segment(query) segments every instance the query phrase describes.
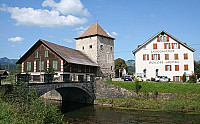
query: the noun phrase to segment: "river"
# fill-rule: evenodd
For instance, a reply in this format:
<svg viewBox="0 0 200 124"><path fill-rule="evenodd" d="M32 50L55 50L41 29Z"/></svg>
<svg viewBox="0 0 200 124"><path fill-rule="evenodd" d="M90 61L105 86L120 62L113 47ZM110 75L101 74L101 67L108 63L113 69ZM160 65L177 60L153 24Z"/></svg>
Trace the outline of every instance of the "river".
<svg viewBox="0 0 200 124"><path fill-rule="evenodd" d="M145 110L139 110L121 109L96 105L74 104L76 103L66 105L61 108L62 104L61 102L52 102L51 100L51 103L55 104L60 107L65 116L65 121L67 122L78 124L91 124L95 123L102 124L121 124L138 123L142 124L151 123L176 123L189 124L200 123L200 115L196 114L190 114L175 112L161 112Z"/></svg>

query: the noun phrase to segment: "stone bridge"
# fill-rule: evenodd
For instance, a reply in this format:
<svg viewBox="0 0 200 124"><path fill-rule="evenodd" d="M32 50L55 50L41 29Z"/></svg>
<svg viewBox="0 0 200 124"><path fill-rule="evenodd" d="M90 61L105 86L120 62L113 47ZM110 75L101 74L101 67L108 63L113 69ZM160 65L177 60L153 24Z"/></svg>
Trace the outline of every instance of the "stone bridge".
<svg viewBox="0 0 200 124"><path fill-rule="evenodd" d="M35 88L38 94L38 98L39 97L50 91L55 90L62 96L62 101L69 102L73 102L86 103L93 104L95 98L94 87L94 82L54 82L52 83L40 83L30 84L29 88Z"/></svg>

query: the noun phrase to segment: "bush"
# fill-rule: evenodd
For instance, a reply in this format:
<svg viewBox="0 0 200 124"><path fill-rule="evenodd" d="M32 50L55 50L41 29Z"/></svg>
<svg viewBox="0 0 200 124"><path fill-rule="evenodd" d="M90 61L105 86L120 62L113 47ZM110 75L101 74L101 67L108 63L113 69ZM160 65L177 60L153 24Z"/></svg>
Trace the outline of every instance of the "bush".
<svg viewBox="0 0 200 124"><path fill-rule="evenodd" d="M190 75L189 79L190 78L187 82L190 83L196 83L196 76L194 74Z"/></svg>
<svg viewBox="0 0 200 124"><path fill-rule="evenodd" d="M151 77L151 81L155 81L155 78Z"/></svg>
<svg viewBox="0 0 200 124"><path fill-rule="evenodd" d="M150 81L150 79L146 79L146 81Z"/></svg>
<svg viewBox="0 0 200 124"><path fill-rule="evenodd" d="M187 75L183 74L182 79L183 82L186 82L186 76Z"/></svg>
<svg viewBox="0 0 200 124"><path fill-rule="evenodd" d="M138 81L135 82L136 93L138 94L140 89L141 89L142 86L140 85Z"/></svg>

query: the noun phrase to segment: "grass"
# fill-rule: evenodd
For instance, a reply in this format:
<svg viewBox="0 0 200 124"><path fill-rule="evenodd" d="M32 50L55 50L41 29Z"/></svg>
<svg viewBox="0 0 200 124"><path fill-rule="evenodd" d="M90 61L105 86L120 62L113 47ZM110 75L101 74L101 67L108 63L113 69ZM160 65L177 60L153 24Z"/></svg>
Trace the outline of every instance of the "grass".
<svg viewBox="0 0 200 124"><path fill-rule="evenodd" d="M141 97L125 98L121 98L103 99L101 98L97 99L97 103L100 104L110 104L115 107L121 107L133 109L143 109L161 111L186 112L195 113L200 114L200 84L192 83L178 83L172 82L168 83L160 82L140 82L141 88L139 92L150 93L148 92L155 93L155 92L162 93L171 93L175 95L174 99L161 99L153 98ZM135 82L131 82L113 81L104 81L107 83L124 88L128 90L136 91L135 84Z"/></svg>
<svg viewBox="0 0 200 124"><path fill-rule="evenodd" d="M140 82L139 84L142 86L140 90L140 92L153 92L166 93L170 93L187 94L200 94L200 84L192 83L180 83L170 82L172 83L164 82ZM132 90L135 91L135 82L130 82L114 81L105 81L106 83L113 84L117 86L119 86L128 90Z"/></svg>

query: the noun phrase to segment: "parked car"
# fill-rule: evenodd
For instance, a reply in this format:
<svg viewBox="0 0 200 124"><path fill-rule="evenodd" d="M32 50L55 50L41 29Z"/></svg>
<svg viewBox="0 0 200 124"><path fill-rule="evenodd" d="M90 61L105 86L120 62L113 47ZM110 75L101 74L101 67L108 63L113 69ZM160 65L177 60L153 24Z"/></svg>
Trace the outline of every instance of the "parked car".
<svg viewBox="0 0 200 124"><path fill-rule="evenodd" d="M125 76L124 79L124 81L132 81L132 80L131 76Z"/></svg>
<svg viewBox="0 0 200 124"><path fill-rule="evenodd" d="M156 82L168 82L169 80L170 79L166 76L156 76L155 79Z"/></svg>
<svg viewBox="0 0 200 124"><path fill-rule="evenodd" d="M136 79L136 81L142 82L143 80L141 76L137 76Z"/></svg>

